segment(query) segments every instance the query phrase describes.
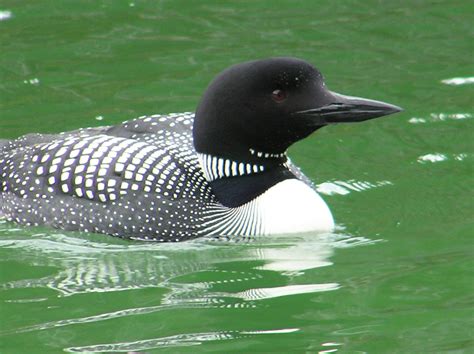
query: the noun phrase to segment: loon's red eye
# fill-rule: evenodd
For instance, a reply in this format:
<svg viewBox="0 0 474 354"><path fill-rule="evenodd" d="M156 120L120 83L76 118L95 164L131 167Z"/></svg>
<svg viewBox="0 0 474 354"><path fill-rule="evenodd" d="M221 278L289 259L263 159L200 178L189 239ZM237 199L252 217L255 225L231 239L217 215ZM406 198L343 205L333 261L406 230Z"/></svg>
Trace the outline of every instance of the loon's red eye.
<svg viewBox="0 0 474 354"><path fill-rule="evenodd" d="M272 98L275 102L279 103L284 101L287 97L287 93L285 91L278 89L277 89L272 92Z"/></svg>

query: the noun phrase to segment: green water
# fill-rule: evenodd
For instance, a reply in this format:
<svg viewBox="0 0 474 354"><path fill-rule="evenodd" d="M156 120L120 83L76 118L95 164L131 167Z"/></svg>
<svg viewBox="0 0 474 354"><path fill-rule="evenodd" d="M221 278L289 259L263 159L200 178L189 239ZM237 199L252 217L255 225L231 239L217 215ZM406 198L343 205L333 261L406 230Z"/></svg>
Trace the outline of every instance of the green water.
<svg viewBox="0 0 474 354"><path fill-rule="evenodd" d="M340 228L335 234L270 237L247 243L192 242L170 246L128 242L101 235L66 233L46 228L26 228L0 220L0 353L119 352L133 351L175 353L212 352L349 353L474 353L473 270L473 102L474 86L465 79L474 76L473 56L474 50L472 5L467 1L132 1L1 1L0 8L0 138L11 138L30 132L58 132L86 126L109 125L144 114L192 111L206 85L215 74L234 62L272 56L297 56L314 63L324 74L329 87L338 92L387 101L406 108L401 114L360 124L328 127L290 149L290 156L318 185Z"/></svg>

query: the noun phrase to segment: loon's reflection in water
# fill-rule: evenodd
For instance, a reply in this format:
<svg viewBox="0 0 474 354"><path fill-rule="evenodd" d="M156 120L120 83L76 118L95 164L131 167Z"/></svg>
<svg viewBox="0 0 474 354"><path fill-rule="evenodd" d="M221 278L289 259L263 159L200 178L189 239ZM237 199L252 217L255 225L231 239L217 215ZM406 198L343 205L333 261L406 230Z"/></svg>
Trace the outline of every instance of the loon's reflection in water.
<svg viewBox="0 0 474 354"><path fill-rule="evenodd" d="M157 288L158 305L128 308L84 317L52 321L13 330L16 333L108 319L131 315L144 314L172 308L201 307L220 307L249 308L258 307L258 300L300 294L336 290L341 286L335 281L325 283L309 284L300 277L308 270L332 265L331 258L335 249L376 242L362 237L351 237L341 234L305 234L301 235L262 237L256 240L234 241L203 240L172 244L160 244L114 240L100 236L91 239L90 235L72 234L37 234L30 237L16 237L15 229L10 229L10 236L0 239L0 247L4 249L14 248L15 259L21 254L22 262L49 270L49 275L32 279L13 280L0 285L2 290L30 288L47 288L56 290L59 299L83 293L112 292L136 289ZM276 274L281 277L280 286L261 286L268 274ZM19 294L8 302L42 301L43 299L25 299Z"/></svg>

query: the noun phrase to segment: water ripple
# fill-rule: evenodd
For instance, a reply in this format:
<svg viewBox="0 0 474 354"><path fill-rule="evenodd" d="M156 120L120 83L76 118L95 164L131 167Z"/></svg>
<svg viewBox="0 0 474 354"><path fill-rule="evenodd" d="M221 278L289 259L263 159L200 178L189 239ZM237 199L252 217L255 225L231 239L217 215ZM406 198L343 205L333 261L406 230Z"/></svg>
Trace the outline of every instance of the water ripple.
<svg viewBox="0 0 474 354"><path fill-rule="evenodd" d="M245 330L235 331L223 331L196 333L188 333L130 342L102 344L87 346L65 348L65 352L120 352L141 351L167 347L190 346L199 345L204 342L215 341L229 340L258 335L287 334L299 331L299 328L284 328L282 329Z"/></svg>
<svg viewBox="0 0 474 354"><path fill-rule="evenodd" d="M345 181L331 181L322 183L318 185L316 189L320 193L327 195L344 195L348 194L353 191L359 192L378 187L392 185L392 182L386 180L373 182L363 181L351 180Z"/></svg>
<svg viewBox="0 0 474 354"><path fill-rule="evenodd" d="M2 21L10 19L12 16L12 12L8 10L0 10L0 21Z"/></svg>
<svg viewBox="0 0 474 354"><path fill-rule="evenodd" d="M458 161L462 161L469 157L469 154L464 153L452 154L449 155L441 153L431 153L423 155L422 155L417 158L417 162L424 164L425 163L435 163L450 160Z"/></svg>
<svg viewBox="0 0 474 354"><path fill-rule="evenodd" d="M474 77L457 77L453 78L441 80L442 83L449 85L457 86L461 85L472 84L474 83Z"/></svg>
<svg viewBox="0 0 474 354"><path fill-rule="evenodd" d="M321 292L336 290L340 288L340 285L337 283L327 283L325 284L316 284L294 285L285 286L281 287L263 288L250 289L239 293L233 294L228 294L231 296L241 298L248 301L253 301L281 297L298 294Z"/></svg>
<svg viewBox="0 0 474 354"><path fill-rule="evenodd" d="M473 117L473 115L469 113L432 113L427 117L413 117L408 120L409 123L414 124L422 124L432 122L436 122L452 120L458 120L469 119Z"/></svg>

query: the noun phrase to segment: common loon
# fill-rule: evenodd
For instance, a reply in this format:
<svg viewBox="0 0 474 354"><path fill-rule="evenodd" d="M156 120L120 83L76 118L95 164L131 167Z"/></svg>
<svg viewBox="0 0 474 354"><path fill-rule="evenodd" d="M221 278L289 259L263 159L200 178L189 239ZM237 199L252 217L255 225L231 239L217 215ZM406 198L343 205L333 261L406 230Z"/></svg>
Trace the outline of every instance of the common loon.
<svg viewBox="0 0 474 354"><path fill-rule="evenodd" d="M330 210L301 171L291 163L286 154L288 147L322 127L335 123L358 122L399 112L401 108L383 102L341 95L328 90L320 72L308 62L294 58L280 57L241 63L224 70L208 86L195 113L142 116L115 126L88 128L57 134L30 134L11 141L0 141L0 211L8 219L24 225L48 225L60 229L102 233L125 238L155 241L180 241L208 235L243 236L333 230L334 222Z"/></svg>

